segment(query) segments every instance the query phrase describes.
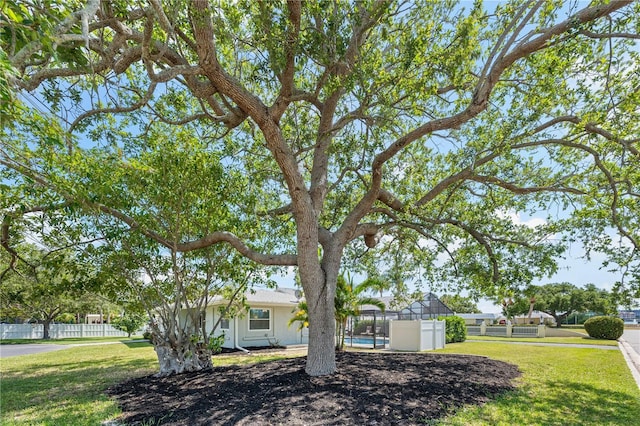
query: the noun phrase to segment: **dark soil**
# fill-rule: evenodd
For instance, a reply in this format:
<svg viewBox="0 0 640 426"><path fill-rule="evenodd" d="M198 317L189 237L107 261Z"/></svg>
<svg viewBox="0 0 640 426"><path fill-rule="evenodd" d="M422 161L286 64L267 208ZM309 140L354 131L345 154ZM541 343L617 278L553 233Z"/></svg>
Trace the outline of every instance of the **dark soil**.
<svg viewBox="0 0 640 426"><path fill-rule="evenodd" d="M151 376L134 379L110 388L108 393L117 399L124 414L119 420L128 424L201 425L402 425L423 424L451 413L455 408L465 404L482 404L514 388L512 380L520 375L517 366L483 357L427 353L382 353L346 352L337 354L338 373L330 376L310 377L304 372L306 358L302 357L249 365L216 367L211 371L185 374L160 378Z"/></svg>

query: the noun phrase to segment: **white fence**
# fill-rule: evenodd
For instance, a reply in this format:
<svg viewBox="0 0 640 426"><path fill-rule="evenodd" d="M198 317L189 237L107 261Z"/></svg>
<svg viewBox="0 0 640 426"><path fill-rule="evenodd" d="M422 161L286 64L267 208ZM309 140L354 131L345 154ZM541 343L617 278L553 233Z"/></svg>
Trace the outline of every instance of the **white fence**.
<svg viewBox="0 0 640 426"><path fill-rule="evenodd" d="M49 331L51 339L73 338L96 337L127 337L127 333L116 329L111 324L51 324ZM0 324L0 339L43 339L44 326L41 324ZM133 334L141 334L141 330Z"/></svg>
<svg viewBox="0 0 640 426"><path fill-rule="evenodd" d="M513 337L545 337L546 331L545 325L533 326L501 325L503 326L488 326L484 324L477 326L467 326L467 335L484 336Z"/></svg>
<svg viewBox="0 0 640 426"><path fill-rule="evenodd" d="M446 340L446 328L445 321L429 320L390 320L390 347L392 350L413 351L420 351L444 348Z"/></svg>

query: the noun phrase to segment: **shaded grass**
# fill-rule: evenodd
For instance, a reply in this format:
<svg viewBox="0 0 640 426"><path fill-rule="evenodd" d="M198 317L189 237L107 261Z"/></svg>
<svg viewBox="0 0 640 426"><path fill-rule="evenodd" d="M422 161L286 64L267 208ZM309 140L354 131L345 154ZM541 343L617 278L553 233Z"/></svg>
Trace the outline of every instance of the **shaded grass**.
<svg viewBox="0 0 640 426"><path fill-rule="evenodd" d="M158 371L157 358L152 346L146 342L137 343L127 342L121 345L114 344L74 347L53 352L6 358L0 361L0 425L98 425L107 420L115 419L121 412L114 400L107 397L104 392L110 386L132 378L153 374ZM240 364L255 362L263 362L284 357L274 354L250 356L242 355L214 356L214 365Z"/></svg>
<svg viewBox="0 0 640 426"><path fill-rule="evenodd" d="M574 337L550 337L540 338L530 337L526 338L518 337L514 337L510 338L498 336L467 336L467 340L497 341L512 342L531 342L535 343L578 344L611 346L617 346L617 341L615 340L595 339L587 336L583 337L576 336Z"/></svg>
<svg viewBox="0 0 640 426"><path fill-rule="evenodd" d="M147 343L130 343L126 345L112 344L108 345L66 349L58 351L3 359L0 368L2 379L0 386L0 423L4 425L21 425L26 424L49 425L97 425L107 419L115 418L120 412L115 403L104 395L104 390L109 386L131 377L150 374L157 370L157 359L151 346Z"/></svg>
<svg viewBox="0 0 640 426"><path fill-rule="evenodd" d="M438 352L481 355L516 364L523 373L518 390L482 407L465 407L454 415L438 423L444 425L603 425L640 425L640 390L632 378L621 352L588 348L544 347L471 342L448 345L446 349Z"/></svg>

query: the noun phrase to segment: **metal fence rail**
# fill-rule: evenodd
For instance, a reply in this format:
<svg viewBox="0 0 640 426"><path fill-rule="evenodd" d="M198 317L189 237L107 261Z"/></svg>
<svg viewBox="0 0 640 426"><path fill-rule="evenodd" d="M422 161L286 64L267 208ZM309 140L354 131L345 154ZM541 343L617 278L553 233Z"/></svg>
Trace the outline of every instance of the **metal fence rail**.
<svg viewBox="0 0 640 426"><path fill-rule="evenodd" d="M538 328L536 327L513 326L512 331L512 336L516 337L537 337L538 333Z"/></svg>
<svg viewBox="0 0 640 426"><path fill-rule="evenodd" d="M515 326L510 324L494 326L488 326L484 324L479 325L473 325L467 326L467 335L472 336L485 336L508 337L545 337L546 333L546 328L544 325L536 326Z"/></svg>
<svg viewBox="0 0 640 426"><path fill-rule="evenodd" d="M478 336L482 335L481 334L481 327L479 326L467 326L467 335Z"/></svg>
<svg viewBox="0 0 640 426"><path fill-rule="evenodd" d="M498 336L507 336L507 326L490 326L486 328L486 332L485 335Z"/></svg>

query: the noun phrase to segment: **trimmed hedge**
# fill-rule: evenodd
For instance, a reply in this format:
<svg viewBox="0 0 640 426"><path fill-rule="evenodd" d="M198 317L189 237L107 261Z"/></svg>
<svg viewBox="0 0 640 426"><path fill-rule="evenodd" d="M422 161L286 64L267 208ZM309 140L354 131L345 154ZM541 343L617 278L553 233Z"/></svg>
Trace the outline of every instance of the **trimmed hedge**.
<svg viewBox="0 0 640 426"><path fill-rule="evenodd" d="M467 331L466 324L464 319L458 316L444 316L437 319L446 321L446 343L465 342L467 335Z"/></svg>
<svg viewBox="0 0 640 426"><path fill-rule="evenodd" d="M597 317L592 317L584 323L584 327L589 336L593 338L612 340L616 340L624 333L624 323L622 319L614 317L604 316L599 316Z"/></svg>

